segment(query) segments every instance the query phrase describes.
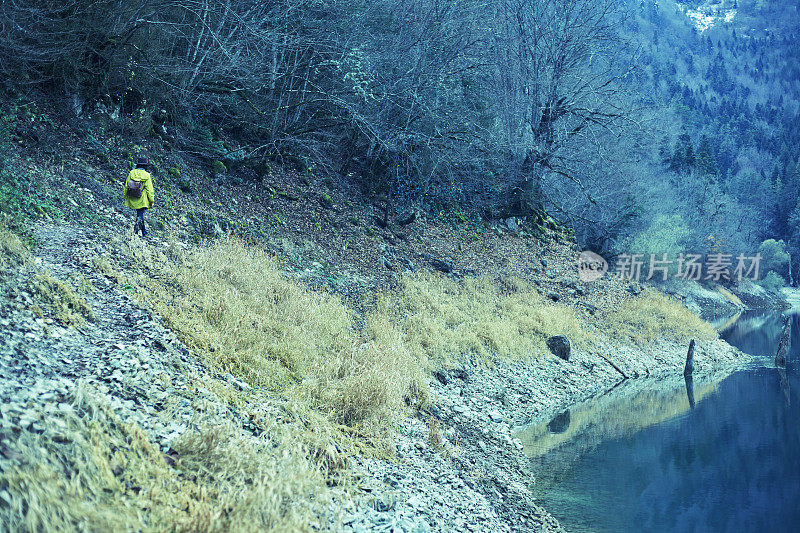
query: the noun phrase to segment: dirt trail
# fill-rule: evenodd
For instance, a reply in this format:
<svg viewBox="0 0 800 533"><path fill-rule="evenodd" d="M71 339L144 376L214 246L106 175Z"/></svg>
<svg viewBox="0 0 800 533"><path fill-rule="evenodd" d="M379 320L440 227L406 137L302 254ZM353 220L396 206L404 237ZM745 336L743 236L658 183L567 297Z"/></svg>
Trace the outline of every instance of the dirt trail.
<svg viewBox="0 0 800 533"><path fill-rule="evenodd" d="M23 428L40 421L39 427L46 427L45 405L30 405L30 392L41 392L45 402L63 402L74 390L77 382L81 381L101 391L109 404L122 419L137 422L153 439L167 447L170 440L185 430L186 424L195 414L181 394L192 374L201 371L201 365L161 322L92 266L92 257L104 252L104 238L98 230L68 226L38 225L34 233L40 244L34 260L36 265L83 296L92 308L93 319L80 327L63 327L48 319L37 318L29 309L33 297L26 283L37 274L29 269L21 271L15 280L16 288L10 288L0 304L0 324L4 333L0 337L0 400L8 406L3 412L2 425L4 432L23 422Z"/></svg>

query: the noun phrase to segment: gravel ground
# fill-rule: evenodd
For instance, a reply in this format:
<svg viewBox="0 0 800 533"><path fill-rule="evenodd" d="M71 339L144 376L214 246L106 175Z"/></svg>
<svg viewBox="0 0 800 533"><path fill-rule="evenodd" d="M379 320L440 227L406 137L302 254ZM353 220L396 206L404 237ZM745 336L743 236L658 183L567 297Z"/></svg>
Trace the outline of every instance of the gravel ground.
<svg viewBox="0 0 800 533"><path fill-rule="evenodd" d="M561 531L558 522L535 502L531 490L534 477L522 452L522 443L514 437L525 425L550 419L575 403L603 395L620 384L624 378L606 360L610 360L629 377L626 382L639 381L645 386L658 387L660 379L682 375L687 347L677 343L662 342L643 350L621 344L593 352L576 352L567 362L553 356L535 360L500 361L491 368L460 367L440 370L431 379L435 399L424 413L404 421L397 443L398 462L370 460L356 463L356 469L361 478L361 498L350 505L342 528L347 531ZM695 376L724 375L740 366L750 358L721 340L698 343L695 353ZM431 443L429 424L431 417L441 426L442 445Z"/></svg>

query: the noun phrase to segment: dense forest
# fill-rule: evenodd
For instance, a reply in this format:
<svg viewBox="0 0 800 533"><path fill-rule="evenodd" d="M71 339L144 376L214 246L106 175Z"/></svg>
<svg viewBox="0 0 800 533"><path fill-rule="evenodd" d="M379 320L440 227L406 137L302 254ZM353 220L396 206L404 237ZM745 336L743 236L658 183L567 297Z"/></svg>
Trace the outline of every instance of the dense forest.
<svg viewBox="0 0 800 533"><path fill-rule="evenodd" d="M800 147L800 99L797 7L778 2L724 2L714 5L697 2L686 4L642 5L629 31L639 35L643 43L641 89L653 96L654 115L661 126L650 130L653 135L658 131L662 139L649 138L647 164L639 166L634 181L640 216L633 226L641 230L633 242L658 252L690 248L698 253L721 250L728 253L760 251L770 267L788 281L790 259L800 252L798 189ZM703 13L708 21L701 32L694 24Z"/></svg>
<svg viewBox="0 0 800 533"><path fill-rule="evenodd" d="M797 5L761 0L707 2L572 0L437 1L249 0L17 1L1 3L0 61L6 101L46 94L77 121L95 120L88 133L100 140L108 128L121 128L133 136L161 138L164 144L208 162L220 161L246 179L255 179L273 160L352 182L386 203L388 214L415 209L431 213L458 211L479 219L521 217L533 226L554 220L574 231L580 244L608 256L623 253L763 253L777 285L797 277L800 235L795 229L800 222L800 65L797 61L800 20ZM120 120L97 120L99 110Z"/></svg>

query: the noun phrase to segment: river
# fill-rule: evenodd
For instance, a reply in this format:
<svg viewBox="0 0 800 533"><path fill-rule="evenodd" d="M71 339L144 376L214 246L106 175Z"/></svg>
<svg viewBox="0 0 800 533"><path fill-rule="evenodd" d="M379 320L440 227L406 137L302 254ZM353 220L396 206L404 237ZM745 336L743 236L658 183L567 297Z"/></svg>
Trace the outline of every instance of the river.
<svg viewBox="0 0 800 533"><path fill-rule="evenodd" d="M745 312L734 321L722 321L721 337L756 358L752 364L723 379L712 377L685 382L682 376L657 381L633 380L608 394L574 406L552 419L528 426L519 434L536 475L532 488L539 502L570 531L736 531L785 532L800 530L800 314L792 315L792 343L786 372L779 371L772 363L782 327L779 313Z"/></svg>

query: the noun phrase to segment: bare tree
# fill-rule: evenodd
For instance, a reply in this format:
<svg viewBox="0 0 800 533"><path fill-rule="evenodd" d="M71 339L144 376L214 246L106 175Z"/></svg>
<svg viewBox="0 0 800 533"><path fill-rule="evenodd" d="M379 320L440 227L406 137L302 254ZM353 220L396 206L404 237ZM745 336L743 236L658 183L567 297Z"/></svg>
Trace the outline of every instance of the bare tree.
<svg viewBox="0 0 800 533"><path fill-rule="evenodd" d="M496 25L499 29L495 47L497 92L499 96L503 141L515 158L520 174L520 208L529 212L541 212L545 209L547 179L566 179L584 189L581 177L583 145L598 145L598 130L611 130L631 116L631 107L621 82L633 71L632 56L618 37L620 19L612 0L503 0L497 4ZM584 191L588 199L591 191Z"/></svg>

